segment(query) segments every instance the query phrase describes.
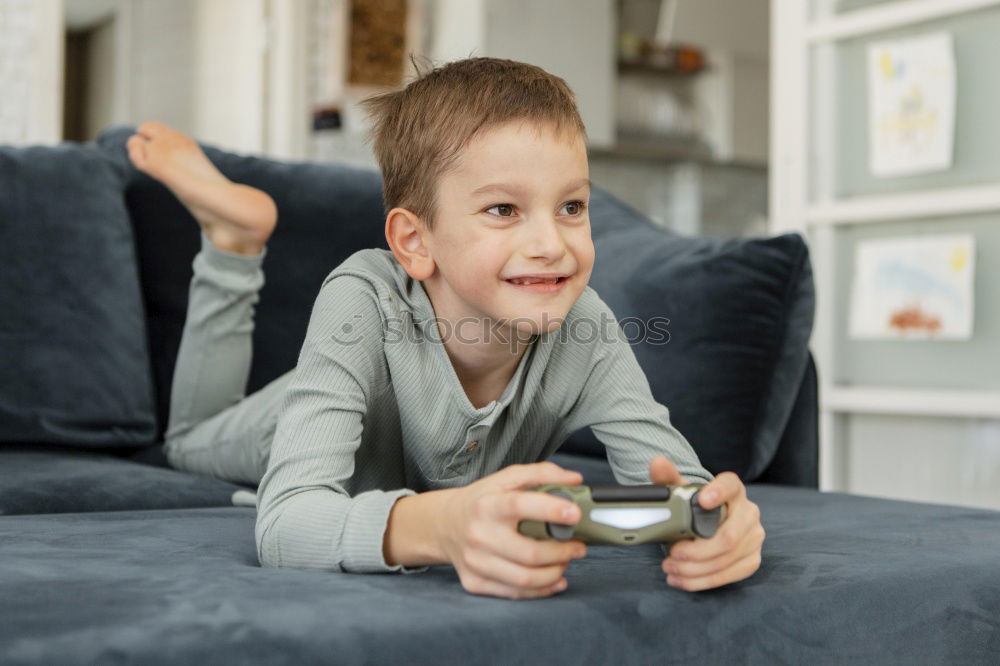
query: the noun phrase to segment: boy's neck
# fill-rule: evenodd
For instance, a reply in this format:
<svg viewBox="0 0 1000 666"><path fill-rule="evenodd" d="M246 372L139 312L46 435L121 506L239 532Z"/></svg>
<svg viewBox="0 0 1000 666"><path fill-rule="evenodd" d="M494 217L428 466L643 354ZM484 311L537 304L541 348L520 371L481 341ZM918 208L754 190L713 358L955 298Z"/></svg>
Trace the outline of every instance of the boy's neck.
<svg viewBox="0 0 1000 666"><path fill-rule="evenodd" d="M460 306L438 291L438 286L432 278L420 282L431 304L438 327L438 334L457 377L470 401L477 409L499 399L512 378L533 337L521 335L484 317L472 317L465 312L457 311ZM456 327L459 322L463 325L461 331Z"/></svg>
<svg viewBox="0 0 1000 666"><path fill-rule="evenodd" d="M461 384L473 405L479 408L500 397L515 373L518 365L529 344L517 341L472 342L468 340L476 339L468 326L462 336L448 335L447 323L439 321L439 333L449 359Z"/></svg>
<svg viewBox="0 0 1000 666"><path fill-rule="evenodd" d="M526 339L486 318L475 318L464 314L450 312L446 303L432 296L433 286L424 280L423 285L433 308L440 338L457 376L473 405L478 408L500 397L515 373L519 363L533 338ZM462 322L461 330L456 329L456 322Z"/></svg>

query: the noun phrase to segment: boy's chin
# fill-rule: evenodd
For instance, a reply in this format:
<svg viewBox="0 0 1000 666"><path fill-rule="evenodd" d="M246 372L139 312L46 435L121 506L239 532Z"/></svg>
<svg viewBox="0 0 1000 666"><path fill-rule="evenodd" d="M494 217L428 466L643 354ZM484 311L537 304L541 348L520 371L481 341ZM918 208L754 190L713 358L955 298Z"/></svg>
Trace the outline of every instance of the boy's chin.
<svg viewBox="0 0 1000 666"><path fill-rule="evenodd" d="M546 312L532 317L522 317L517 320L514 325L516 332L521 339L525 339L531 336L553 332L558 330L563 322L563 318Z"/></svg>

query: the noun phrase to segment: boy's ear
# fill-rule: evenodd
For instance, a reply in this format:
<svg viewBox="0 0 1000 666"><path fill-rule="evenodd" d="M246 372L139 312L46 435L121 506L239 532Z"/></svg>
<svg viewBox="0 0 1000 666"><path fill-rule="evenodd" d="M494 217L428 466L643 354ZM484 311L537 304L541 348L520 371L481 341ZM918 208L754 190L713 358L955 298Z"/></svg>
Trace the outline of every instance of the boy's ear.
<svg viewBox="0 0 1000 666"><path fill-rule="evenodd" d="M424 240L428 232L421 218L408 209L398 207L391 210L387 215L385 233L388 244L397 259L411 277L418 280L425 280L433 274L435 266L434 261Z"/></svg>

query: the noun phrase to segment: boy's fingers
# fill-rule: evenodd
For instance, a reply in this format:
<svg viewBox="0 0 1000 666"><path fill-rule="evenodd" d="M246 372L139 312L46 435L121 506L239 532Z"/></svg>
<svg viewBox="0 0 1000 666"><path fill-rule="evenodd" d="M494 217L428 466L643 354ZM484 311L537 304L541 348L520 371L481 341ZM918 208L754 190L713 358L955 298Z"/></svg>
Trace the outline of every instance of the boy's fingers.
<svg viewBox="0 0 1000 666"><path fill-rule="evenodd" d="M468 584L462 583L465 590L473 594L498 597L510 599L527 599L547 597L562 591L549 587L529 589L519 589L491 579L479 578L473 583Z"/></svg>
<svg viewBox="0 0 1000 666"><path fill-rule="evenodd" d="M736 474L727 471L721 473L706 485L699 493L699 503L705 509L713 509L727 502L731 502L745 496L745 486Z"/></svg>
<svg viewBox="0 0 1000 666"><path fill-rule="evenodd" d="M512 491L503 493L497 502L493 503L498 513L495 517L505 522L525 520L534 520L567 524L575 524L581 517L581 512L578 506L572 501L545 493L529 491Z"/></svg>
<svg viewBox="0 0 1000 666"><path fill-rule="evenodd" d="M745 537L755 526L759 527L759 510L755 504L745 499L732 503L729 507L729 512L714 536L708 539L685 540L674 543L670 549L670 557L678 560L703 561L713 559L726 552L737 548Z"/></svg>
<svg viewBox="0 0 1000 666"><path fill-rule="evenodd" d="M555 584L562 576L565 570L565 566L558 564L535 567L524 566L497 556L486 554L482 554L477 557L473 568L477 574L484 578L519 589L548 588Z"/></svg>
<svg viewBox="0 0 1000 666"><path fill-rule="evenodd" d="M579 472L565 469L550 461L544 462L509 466L497 474L499 480L506 489L514 489L551 484L575 485L583 481L583 476Z"/></svg>
<svg viewBox="0 0 1000 666"><path fill-rule="evenodd" d="M529 567L536 567L567 563L586 554L586 546L578 540L564 542L553 540L540 540L525 536L515 531L512 535L508 533L492 541L490 548L494 552L503 557L518 564ZM577 555L578 551L582 551L582 555Z"/></svg>
<svg viewBox="0 0 1000 666"><path fill-rule="evenodd" d="M686 577L697 577L709 575L726 569L752 553L760 550L763 539L763 528L761 528L759 537L743 539L737 548L722 553L716 557L706 560L678 560L672 556L663 560L661 567L664 573Z"/></svg>
<svg viewBox="0 0 1000 666"><path fill-rule="evenodd" d="M656 456L650 460L649 467L649 472L651 483L658 485L685 485L687 481L678 471L675 465L669 459L664 456Z"/></svg>
<svg viewBox="0 0 1000 666"><path fill-rule="evenodd" d="M696 591L718 587L725 584L742 580L750 576L759 568L761 561L760 553L755 551L739 560L725 570L704 576L690 578L671 575L667 576L667 583L675 588L691 591Z"/></svg>

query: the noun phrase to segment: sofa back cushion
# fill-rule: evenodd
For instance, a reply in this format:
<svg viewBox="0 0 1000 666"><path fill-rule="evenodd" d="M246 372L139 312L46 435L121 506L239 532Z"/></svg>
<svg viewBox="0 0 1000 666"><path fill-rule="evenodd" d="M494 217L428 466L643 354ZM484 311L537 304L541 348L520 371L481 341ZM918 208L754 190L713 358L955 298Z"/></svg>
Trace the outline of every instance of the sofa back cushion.
<svg viewBox="0 0 1000 666"><path fill-rule="evenodd" d="M656 226L639 212L597 188L591 196L591 222L596 258L590 283L615 314L649 380L654 398L669 409L672 423L689 440L705 467L714 473L733 471L746 481L755 480L769 465L777 450L805 372L814 310L814 292L807 247L799 234L786 234L769 238L723 239L683 236ZM603 447L589 428L573 433L561 450L604 456ZM660 335L649 322L666 320L667 335Z"/></svg>
<svg viewBox="0 0 1000 666"><path fill-rule="evenodd" d="M311 310L323 279L354 251L369 247L386 247L380 172L337 164L293 163L241 155L202 145L207 156L229 179L267 191L277 204L279 219L263 265L265 280L256 309L253 360L246 393L251 393L295 367L304 338ZM97 143L126 170L126 201L133 223L157 397L158 433L160 440L166 428L171 384L186 313L193 260L200 247L199 226L183 206L163 185L135 169L128 160L125 143L135 129L121 126L105 129Z"/></svg>
<svg viewBox="0 0 1000 666"><path fill-rule="evenodd" d="M67 143L58 146L0 147L0 367L0 442L40 442L87 447L144 446L155 442L155 419L150 367L131 227L123 199L124 177L122 166L92 145Z"/></svg>

